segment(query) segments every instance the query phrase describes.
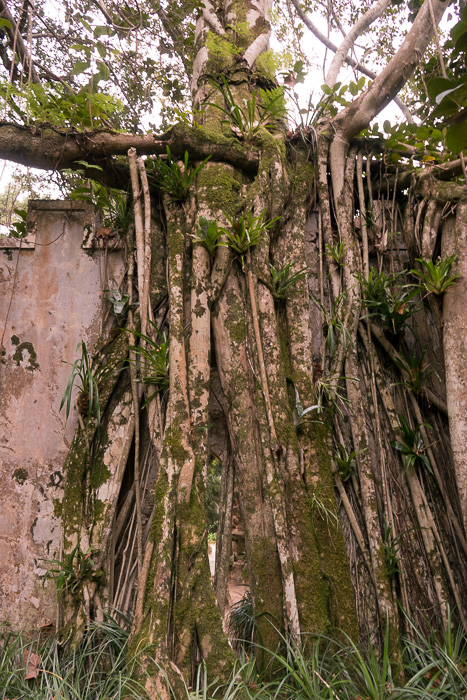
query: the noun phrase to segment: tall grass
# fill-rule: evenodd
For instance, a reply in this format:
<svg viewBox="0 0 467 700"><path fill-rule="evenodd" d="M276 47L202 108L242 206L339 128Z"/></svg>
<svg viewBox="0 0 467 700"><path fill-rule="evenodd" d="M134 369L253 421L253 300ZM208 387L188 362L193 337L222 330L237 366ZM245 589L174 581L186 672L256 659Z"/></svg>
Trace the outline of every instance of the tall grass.
<svg viewBox="0 0 467 700"><path fill-rule="evenodd" d="M407 625L410 636L401 640L400 650L390 649L388 630L385 635L382 650L369 643L358 645L349 639L346 644L323 636L304 637L307 646L282 638L282 648L276 653L269 652L272 666L261 675L253 659L247 659L236 669L229 683L219 687L204 697L214 700L409 700L418 699L450 700L467 698L467 631L454 625L453 618L449 613L447 627L442 634L427 626L428 634L422 633L408 618ZM195 700L203 696L192 695Z"/></svg>
<svg viewBox="0 0 467 700"><path fill-rule="evenodd" d="M467 697L467 635L465 630L455 627L450 614L446 629L442 634L427 626L428 634L423 634L407 617L407 626L411 636L401 641L400 654L389 648L389 637L386 633L382 650L376 650L370 643L360 646L349 640L347 644L321 636L306 637L304 646L283 637L280 651L268 652L269 666L263 669L256 662L252 645L242 652L227 682L221 683L217 677L208 678L205 666L199 665L194 687L183 686L182 697L174 696L174 700L414 700L460 700ZM0 633L0 700L148 700L145 691L132 677L137 669L141 671L138 657L128 658L129 621L123 630L108 616L103 623L93 625L81 645L72 650L63 649L53 640L43 642L27 643L19 636L6 632ZM25 680L27 657L32 652L42 655L37 679ZM263 657L263 649L259 646L257 657Z"/></svg>
<svg viewBox="0 0 467 700"><path fill-rule="evenodd" d="M91 626L81 644L72 649L63 648L56 640L37 640L28 642L20 635L15 635L5 629L0 635L0 699L35 700L146 700L147 696L142 688L132 677L139 658L127 659L129 626L122 628L111 617L106 617L105 621ZM26 669L32 654L38 654L41 658L37 671L37 678L26 679Z"/></svg>

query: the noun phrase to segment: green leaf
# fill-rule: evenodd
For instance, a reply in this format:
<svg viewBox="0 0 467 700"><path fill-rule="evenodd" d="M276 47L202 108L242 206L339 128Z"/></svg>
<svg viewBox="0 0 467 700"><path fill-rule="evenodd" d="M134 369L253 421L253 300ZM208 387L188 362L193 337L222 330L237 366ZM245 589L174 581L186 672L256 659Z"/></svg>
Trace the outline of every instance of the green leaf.
<svg viewBox="0 0 467 700"><path fill-rule="evenodd" d="M442 92L448 90L453 87L453 81L444 78L436 77L428 80L427 85L428 94L431 101L434 102L437 96Z"/></svg>
<svg viewBox="0 0 467 700"><path fill-rule="evenodd" d="M331 96L333 93L333 91L328 85L324 84L321 87L322 90L324 94Z"/></svg>
<svg viewBox="0 0 467 700"><path fill-rule="evenodd" d="M383 124L383 128L384 132L388 134L391 133L391 125L389 121L387 120L385 120Z"/></svg>
<svg viewBox="0 0 467 700"><path fill-rule="evenodd" d="M435 101L439 105L446 96L450 95L452 100L456 101L456 98L460 97L460 92L463 86L462 85L458 85L443 91L436 96Z"/></svg>
<svg viewBox="0 0 467 700"><path fill-rule="evenodd" d="M467 122L466 121L455 125L448 128L446 136L446 145L454 154L458 154L467 147Z"/></svg>
<svg viewBox="0 0 467 700"><path fill-rule="evenodd" d="M91 62L87 61L79 61L77 62L76 62L73 68L72 73L73 75L77 75L82 73L89 68Z"/></svg>
<svg viewBox="0 0 467 700"><path fill-rule="evenodd" d="M105 58L105 57L107 53L107 49L105 45L100 42L97 42L96 47L98 52L101 57L101 58Z"/></svg>
<svg viewBox="0 0 467 700"><path fill-rule="evenodd" d="M458 104L448 96L444 98L443 102L439 105L432 111L430 116L432 119L437 118L441 118L445 119L458 114L459 110Z"/></svg>
<svg viewBox="0 0 467 700"><path fill-rule="evenodd" d="M103 172L104 169L100 166L93 164L81 160L77 160L73 162L76 164L82 165L85 167L89 169L94 169Z"/></svg>
<svg viewBox="0 0 467 700"><path fill-rule="evenodd" d="M455 47L455 52L461 53L462 52L466 52L467 48L467 33L463 33L456 42Z"/></svg>
<svg viewBox="0 0 467 700"><path fill-rule="evenodd" d="M109 36L113 36L115 33L114 29L108 26L95 26L93 34L96 39L104 35Z"/></svg>
<svg viewBox="0 0 467 700"><path fill-rule="evenodd" d="M91 194L91 188L83 186L81 187L77 187L73 189L72 194L81 194L85 193L87 194Z"/></svg>
<svg viewBox="0 0 467 700"><path fill-rule="evenodd" d="M295 62L293 69L295 74L295 78L296 82L301 83L303 83L306 75L306 73L304 70L303 61L299 60Z"/></svg>
<svg viewBox="0 0 467 700"><path fill-rule="evenodd" d="M104 61L99 61L97 62L98 68L98 80L108 80L110 76L110 73L108 68Z"/></svg>
<svg viewBox="0 0 467 700"><path fill-rule="evenodd" d="M0 27L4 27L12 29L12 23L8 20L4 18L0 18Z"/></svg>
<svg viewBox="0 0 467 700"><path fill-rule="evenodd" d="M467 33L467 20L461 19L451 30L450 34L452 39L456 41L465 34Z"/></svg>
<svg viewBox="0 0 467 700"><path fill-rule="evenodd" d="M78 16L77 19L87 30L90 34L92 32L92 28L90 24L82 17Z"/></svg>

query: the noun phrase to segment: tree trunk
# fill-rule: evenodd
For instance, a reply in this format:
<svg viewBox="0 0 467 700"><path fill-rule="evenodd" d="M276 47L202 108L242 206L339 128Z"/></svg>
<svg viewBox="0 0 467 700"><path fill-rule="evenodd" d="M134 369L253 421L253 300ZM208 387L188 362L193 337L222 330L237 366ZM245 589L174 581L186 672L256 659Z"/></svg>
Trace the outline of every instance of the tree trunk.
<svg viewBox="0 0 467 700"><path fill-rule="evenodd" d="M162 139L114 137L114 154L134 146L141 153L172 153L161 162L173 173L171 183L158 178L156 165L145 164L131 151L135 240L128 234L128 288L132 304L126 330L116 330L111 353L133 362L130 381L124 372L101 391L102 426L81 421L66 464L67 486L63 509L65 553L92 554L94 566L66 593L63 617L68 633L79 637L88 621L102 614L102 608L118 601L123 612L134 612L131 649L145 648L144 663L155 681L146 684L151 697L181 697L203 662L210 677L228 677L235 659L226 632L229 610L224 610L232 539L232 495L237 494L246 545L246 584L251 593L258 646L275 650L283 637L306 644L310 634L341 635L356 641L359 634L383 641L387 625L392 652L396 656L404 619L397 604L402 603L410 619L443 627L450 602L458 605L461 620L465 613L467 480L463 452L466 435L464 404L465 338L459 334L465 305L465 279L446 290L442 317L438 303L419 289L417 299L404 297L417 256L432 260L439 248L457 254L457 270L465 277L465 204L460 204L442 230L439 198L420 197L419 183L413 182L407 195L384 159L371 158L375 143L353 138L400 89L433 35L432 17L424 3L400 51L374 84L332 120L327 116L299 137L289 137L280 110L267 112L271 77L263 76L256 59L268 48L268 2L205 3L197 23L191 93L197 111L194 125L175 125ZM222 445L223 516L220 518L216 589L212 585L208 561L207 474L214 454L213 437ZM79 140L43 129L51 161L65 165L83 156ZM440 395L439 381L428 374L423 359L433 366L442 364L442 333L453 458L445 434L445 399ZM154 363L169 336L169 388L146 368L148 350ZM110 141L97 133L93 158L102 158ZM176 193L194 162L201 166L184 191ZM38 158L35 132L21 145ZM431 3L436 22L445 6L440 0ZM213 403L217 400L225 417L214 417ZM20 147L16 130L10 134L16 152Z"/></svg>

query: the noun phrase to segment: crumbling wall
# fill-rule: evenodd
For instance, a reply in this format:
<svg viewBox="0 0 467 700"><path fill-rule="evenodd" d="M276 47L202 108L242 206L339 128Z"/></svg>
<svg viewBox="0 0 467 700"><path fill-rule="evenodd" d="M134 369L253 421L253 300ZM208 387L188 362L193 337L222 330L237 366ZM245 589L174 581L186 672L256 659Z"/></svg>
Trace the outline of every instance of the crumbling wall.
<svg viewBox="0 0 467 700"><path fill-rule="evenodd" d="M76 417L73 412L65 426L65 413L58 408L71 371L67 363L76 360L76 346L83 339L91 351L100 332L106 303L103 299L103 289L118 287L123 275L122 257L118 247L95 237L95 215L92 207L85 202L63 201L31 201L29 205L26 240L0 238L0 469L0 622L9 622L13 629L31 631L56 620L57 605L55 584L51 580L43 588L43 576L49 565L44 559L60 558L61 524L59 514L63 480L62 466L76 426Z"/></svg>

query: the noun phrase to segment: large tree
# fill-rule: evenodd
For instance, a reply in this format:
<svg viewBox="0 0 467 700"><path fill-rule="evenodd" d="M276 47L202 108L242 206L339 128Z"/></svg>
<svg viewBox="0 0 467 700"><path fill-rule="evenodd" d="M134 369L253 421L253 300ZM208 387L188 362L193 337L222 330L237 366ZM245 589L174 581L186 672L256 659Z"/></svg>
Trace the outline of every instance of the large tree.
<svg viewBox="0 0 467 700"><path fill-rule="evenodd" d="M463 142L450 158L443 132L429 120L418 127L400 99L408 124L387 129L387 141L369 123L402 91L426 118L426 71L430 99L449 89L462 94L462 51L444 58L437 27L450 1L347 3L325 3L328 22L346 35L338 48L314 26L312 14L321 3L275 3L259 0L152 3L63 2L63 16L50 18L47 5L0 1L4 118L0 125L0 157L43 169L78 173L114 217L104 231L123 239L127 253L127 305L99 346L100 419L85 395L76 403L80 423L65 466L66 486L63 504L64 553L93 551L94 566L77 593L62 596L62 625L76 635L109 604L134 615L133 644L164 669L176 689L180 675L189 682L201 660L217 674L227 673L234 659L223 626L232 534L232 503L237 503L244 533L248 576L258 633L264 647L275 648L280 633L305 639L304 633L343 632L355 639L368 633L377 642L387 626L394 651L404 622L398 603L417 623L445 624L449 603L465 619L467 494L465 364L466 238ZM293 126L288 115L306 58L300 45L304 25L334 53L319 103ZM207 552L206 485L214 456L222 468L215 580L211 583ZM349 54L357 39L371 46L366 31L381 16L376 43L385 50L386 63L377 74ZM336 82L344 61L373 79L365 85L357 76L347 87ZM288 49L282 59L269 50L272 16ZM159 136L141 127L157 104L162 104ZM159 694L169 697L164 676L153 670ZM451 91L447 110L450 129L457 104ZM405 36L398 35L399 17L411 25ZM112 372L129 359L127 371Z"/></svg>

